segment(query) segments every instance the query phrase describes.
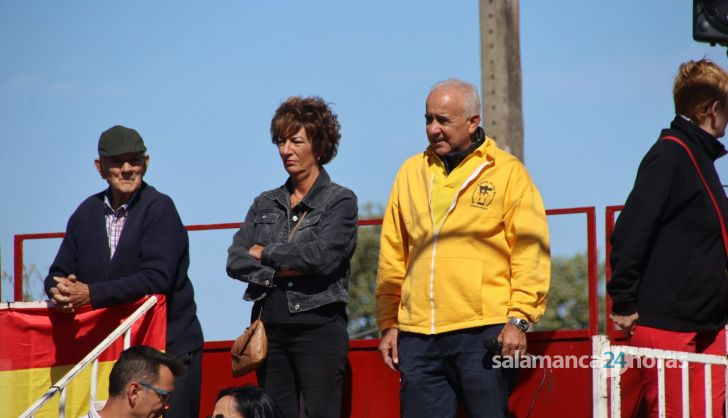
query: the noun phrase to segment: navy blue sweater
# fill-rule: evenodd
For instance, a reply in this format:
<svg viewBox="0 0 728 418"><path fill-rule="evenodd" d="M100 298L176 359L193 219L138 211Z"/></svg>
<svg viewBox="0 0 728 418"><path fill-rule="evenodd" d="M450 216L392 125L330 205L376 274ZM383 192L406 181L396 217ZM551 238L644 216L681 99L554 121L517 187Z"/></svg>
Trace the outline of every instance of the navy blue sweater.
<svg viewBox="0 0 728 418"><path fill-rule="evenodd" d="M113 258L110 254L104 214L104 191L90 197L81 204L69 219L65 236L45 282L46 293L56 284L52 276L67 276L74 273L78 280L89 285L91 304L95 309L134 301L148 294L165 294L167 299L167 352L173 355L179 355L201 348L203 341L201 327L197 318L193 287L187 273L189 264L188 237L174 204L170 198L145 183L129 203L127 218Z"/></svg>

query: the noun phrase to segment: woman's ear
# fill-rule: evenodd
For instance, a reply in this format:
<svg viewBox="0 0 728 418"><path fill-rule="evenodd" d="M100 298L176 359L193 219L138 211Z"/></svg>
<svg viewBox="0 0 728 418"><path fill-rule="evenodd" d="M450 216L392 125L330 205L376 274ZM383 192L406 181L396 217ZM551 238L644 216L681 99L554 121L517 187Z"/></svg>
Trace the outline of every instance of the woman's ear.
<svg viewBox="0 0 728 418"><path fill-rule="evenodd" d="M710 114L713 118L717 116L721 109L721 104L719 101L715 101L710 105L709 112Z"/></svg>
<svg viewBox="0 0 728 418"><path fill-rule="evenodd" d="M719 124L718 117L722 110L723 105L718 101L714 101L710 106L709 111L711 126L714 130L720 128L718 125Z"/></svg>

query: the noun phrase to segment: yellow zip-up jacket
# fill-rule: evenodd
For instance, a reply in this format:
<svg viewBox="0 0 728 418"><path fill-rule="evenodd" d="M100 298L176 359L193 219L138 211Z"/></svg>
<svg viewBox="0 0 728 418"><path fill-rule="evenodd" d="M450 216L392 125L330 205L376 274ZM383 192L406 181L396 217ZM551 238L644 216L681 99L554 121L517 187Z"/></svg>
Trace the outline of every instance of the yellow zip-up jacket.
<svg viewBox="0 0 728 418"><path fill-rule="evenodd" d="M441 159L429 150L408 159L399 170L392 189L384 216L381 235L377 282L377 324L383 330L394 326L409 332L432 334L507 322L508 317L523 318L534 324L544 313L550 278L550 258L548 226L541 196L521 162L496 146L492 139L486 138L485 142L470 154L447 176ZM444 190L448 187L457 187L455 192ZM448 202L437 201L442 198L453 199ZM437 214L438 208L447 212Z"/></svg>

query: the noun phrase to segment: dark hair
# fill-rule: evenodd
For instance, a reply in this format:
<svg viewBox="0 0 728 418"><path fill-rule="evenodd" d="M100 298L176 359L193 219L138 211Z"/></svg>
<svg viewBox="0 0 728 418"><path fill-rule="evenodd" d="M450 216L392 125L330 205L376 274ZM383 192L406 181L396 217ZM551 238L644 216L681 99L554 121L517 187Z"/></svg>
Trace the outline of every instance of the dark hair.
<svg viewBox="0 0 728 418"><path fill-rule="evenodd" d="M238 413L247 418L284 418L284 415L274 400L261 389L250 385L239 387L231 387L221 390L218 394L217 401L226 396L231 396L235 399Z"/></svg>
<svg viewBox="0 0 728 418"><path fill-rule="evenodd" d="M131 347L121 353L119 360L114 365L109 376L109 397L121 395L128 384L133 381L145 381L152 385L159 380L159 371L160 365L164 365L169 368L172 373L175 377L183 373L183 366L175 360L163 352L147 346L141 345Z"/></svg>
<svg viewBox="0 0 728 418"><path fill-rule="evenodd" d="M294 96L289 98L280 105L272 118L270 131L272 142L276 144L278 139L286 138L296 133L303 127L308 137L312 142L313 151L320 165L326 164L335 157L340 137L340 126L337 116L323 99L317 96L307 97Z"/></svg>

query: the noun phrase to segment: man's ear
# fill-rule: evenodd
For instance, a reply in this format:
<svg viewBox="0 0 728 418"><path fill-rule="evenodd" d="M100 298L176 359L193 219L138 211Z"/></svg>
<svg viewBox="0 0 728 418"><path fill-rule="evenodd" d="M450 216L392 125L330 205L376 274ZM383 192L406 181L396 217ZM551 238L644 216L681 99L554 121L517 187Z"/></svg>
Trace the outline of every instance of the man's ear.
<svg viewBox="0 0 728 418"><path fill-rule="evenodd" d="M145 175L147 170L148 170L150 163L150 156L145 154L144 157L145 161L143 170L142 171L142 175Z"/></svg>
<svg viewBox="0 0 728 418"><path fill-rule="evenodd" d="M480 124L481 118L479 114L475 114L470 117L468 121L469 125L469 133L472 134L476 131L477 128Z"/></svg>
<svg viewBox="0 0 728 418"><path fill-rule="evenodd" d="M127 397L127 401L130 407L132 408L138 403L140 394L141 392L141 388L139 384L135 382L131 382L127 387L126 393Z"/></svg>
<svg viewBox="0 0 728 418"><path fill-rule="evenodd" d="M104 173L100 159L96 158L94 161L95 166L102 179L106 179L106 175Z"/></svg>

